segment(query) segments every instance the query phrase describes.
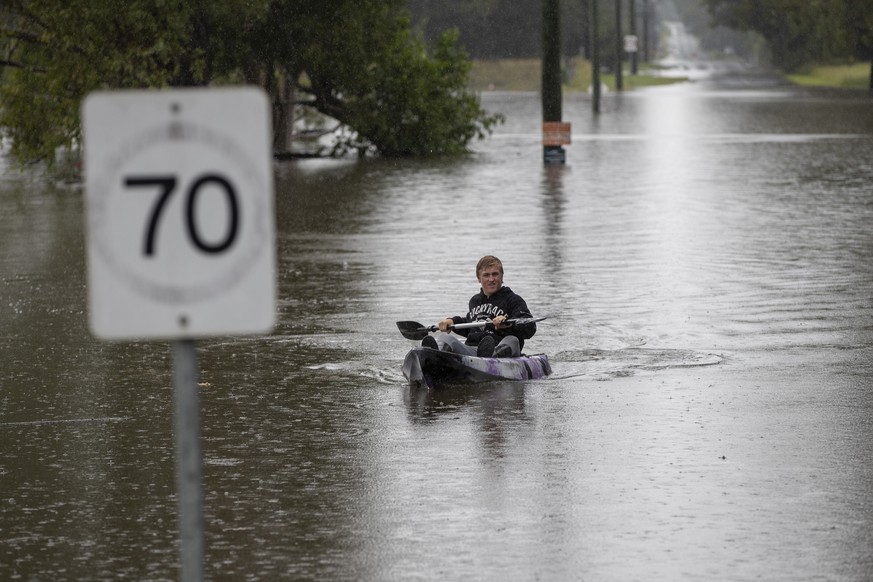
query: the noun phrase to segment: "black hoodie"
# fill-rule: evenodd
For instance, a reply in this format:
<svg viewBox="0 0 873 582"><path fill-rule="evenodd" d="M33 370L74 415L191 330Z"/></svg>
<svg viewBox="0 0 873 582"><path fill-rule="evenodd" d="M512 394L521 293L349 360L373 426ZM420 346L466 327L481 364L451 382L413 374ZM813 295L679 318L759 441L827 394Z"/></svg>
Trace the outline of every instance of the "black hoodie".
<svg viewBox="0 0 873 582"><path fill-rule="evenodd" d="M504 286L490 297L486 296L482 290L471 298L469 302L469 311L466 316L456 316L452 318L455 324L486 320L490 320L498 316L504 316L510 319L532 317L524 299L513 292L509 287ZM491 326L484 328L465 328L452 330L461 335L467 337L466 344L476 346L485 334L492 334L497 344L502 338L508 335L517 336L521 348L524 344L524 340L528 339L536 333L536 323L529 323L496 330Z"/></svg>

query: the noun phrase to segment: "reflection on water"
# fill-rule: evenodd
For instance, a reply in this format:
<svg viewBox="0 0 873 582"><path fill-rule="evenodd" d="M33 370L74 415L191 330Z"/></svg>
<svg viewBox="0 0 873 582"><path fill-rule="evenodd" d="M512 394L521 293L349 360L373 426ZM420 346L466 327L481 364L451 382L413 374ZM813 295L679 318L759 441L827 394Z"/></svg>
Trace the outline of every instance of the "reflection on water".
<svg viewBox="0 0 873 582"><path fill-rule="evenodd" d="M867 98L744 81L688 84L606 97L600 117L592 117L587 95L566 96L565 114L575 129L566 167L542 167L538 94L487 93L484 104L508 115L500 131L464 160L301 161L276 165L280 322L265 338L218 338L200 341L208 570L215 579L563 579L869 579L873 474L863 460L872 454L873 234L873 118ZM0 434L0 579L173 579L177 573L169 346L158 343L100 344L86 328L81 192L54 188L7 170L0 184ZM551 354L555 375L542 381L430 392L406 388L399 366L410 343L396 332L396 320L432 321L462 311L477 288L474 263L484 253L502 257L506 281L545 320L526 349Z"/></svg>
<svg viewBox="0 0 873 582"><path fill-rule="evenodd" d="M546 267L556 273L560 273L565 261L562 250L562 242L564 235L562 227L564 221L563 214L565 202L564 183L564 174L573 170L564 165L545 165L542 171L543 177L541 202L544 219L545 251L543 260Z"/></svg>

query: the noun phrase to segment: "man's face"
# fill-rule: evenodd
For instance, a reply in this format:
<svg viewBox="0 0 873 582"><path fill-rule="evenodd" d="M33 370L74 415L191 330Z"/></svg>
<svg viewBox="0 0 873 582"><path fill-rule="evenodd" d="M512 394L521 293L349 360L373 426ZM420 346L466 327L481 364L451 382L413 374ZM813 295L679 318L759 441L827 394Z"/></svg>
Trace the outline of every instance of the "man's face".
<svg viewBox="0 0 873 582"><path fill-rule="evenodd" d="M478 276L478 280L486 296L490 296L497 292L503 285L503 274L498 266L485 266L480 272Z"/></svg>

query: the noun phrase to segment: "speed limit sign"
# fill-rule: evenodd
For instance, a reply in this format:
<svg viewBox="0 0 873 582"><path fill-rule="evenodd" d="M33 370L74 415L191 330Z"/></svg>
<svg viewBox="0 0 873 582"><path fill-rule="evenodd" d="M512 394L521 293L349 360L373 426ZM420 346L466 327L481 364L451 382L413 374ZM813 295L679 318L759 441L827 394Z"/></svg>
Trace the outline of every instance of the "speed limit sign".
<svg viewBox="0 0 873 582"><path fill-rule="evenodd" d="M88 96L82 106L85 153L89 320L93 334L104 339L182 338L268 332L275 321L275 248L269 100L260 88L239 88L98 92Z"/></svg>

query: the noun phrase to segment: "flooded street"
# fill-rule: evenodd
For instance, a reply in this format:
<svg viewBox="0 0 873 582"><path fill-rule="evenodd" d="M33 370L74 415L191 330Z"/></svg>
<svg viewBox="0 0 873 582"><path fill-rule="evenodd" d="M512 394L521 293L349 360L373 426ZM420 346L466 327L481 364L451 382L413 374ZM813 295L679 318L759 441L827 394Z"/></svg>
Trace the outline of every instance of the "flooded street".
<svg viewBox="0 0 873 582"><path fill-rule="evenodd" d="M601 115L593 117L588 95L565 95L564 119L574 124L565 167L543 167L538 94L485 93L482 103L508 120L468 158L447 161L315 160L276 163L279 323L270 337L200 340L207 575L215 580L869 580L873 575L873 185L873 104L867 94L798 89L749 74L718 75L699 67L689 83L604 96ZM166 342L106 343L92 339L87 327L82 193L79 187L52 186L4 167L0 191L0 580L176 579L178 563L170 349ZM545 380L428 392L407 388L399 366L412 343L400 337L394 321L411 319L430 325L444 316L462 313L477 288L474 264L485 253L503 259L506 284L525 297L535 316L548 316L524 349L550 354L555 375Z"/></svg>

